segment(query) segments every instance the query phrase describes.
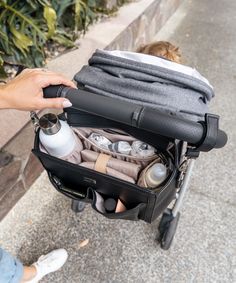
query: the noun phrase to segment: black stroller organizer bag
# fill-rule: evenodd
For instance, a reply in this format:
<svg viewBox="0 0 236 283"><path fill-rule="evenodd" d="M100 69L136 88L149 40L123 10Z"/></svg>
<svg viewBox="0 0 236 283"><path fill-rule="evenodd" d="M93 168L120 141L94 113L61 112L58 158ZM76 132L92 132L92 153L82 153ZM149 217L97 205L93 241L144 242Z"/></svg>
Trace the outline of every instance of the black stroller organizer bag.
<svg viewBox="0 0 236 283"><path fill-rule="evenodd" d="M213 96L213 92L209 85L198 79L170 70L166 71L163 67L159 67L124 59L98 52L90 59L90 65L77 74L75 78L80 85L80 89L75 89L63 86L50 86L44 90L44 97L48 98L59 97L64 97L70 100L73 106L64 110L60 118L65 120L73 128L97 128L109 130L120 130L132 137L154 147L168 169L168 175L165 181L155 189L144 188L136 184L54 157L40 150L39 131L37 131L33 152L37 156L48 173L51 182L57 190L70 198L84 202L89 202L96 211L111 219L143 220L150 223L158 217L176 197L180 172L180 165L181 151L184 141L189 146L186 154L188 158L196 158L201 151L207 152L214 148L221 148L227 143L227 135L218 126L219 117L211 114L206 114L207 101ZM104 213L97 207L101 196L105 199L110 198L119 199L126 207L126 211L115 213ZM172 95L175 90L181 99L186 99L183 107L178 108L176 100L172 103ZM176 111L166 111L161 104L163 100L162 92L167 92L166 101ZM133 100L129 97L141 90L140 95L150 101ZM191 110L185 109L188 105L188 97L191 97ZM135 78L143 79L137 88ZM159 93L161 98L157 101L157 107L151 107L157 99ZM145 86L148 86L149 94L145 96ZM126 87L131 84L131 95ZM123 92L122 96L118 96L120 88ZM128 76L125 69L130 68ZM188 119L192 114L195 119ZM115 93L110 93L116 87Z"/></svg>
<svg viewBox="0 0 236 283"><path fill-rule="evenodd" d="M166 150L171 141L161 136L133 128L133 127L122 124L77 110L67 109L67 121L70 126L75 127L94 127L105 128L120 129L138 139L142 137L142 141L147 142L161 151L164 158L169 169L170 174L161 187L156 191L150 190L120 179L86 168L52 156L40 150L39 141L39 132L36 134L33 152L39 159L48 173L51 182L57 190L73 199L91 203L92 207L98 212L101 213L96 207L97 196L96 191L105 198L109 198L120 199L124 204L127 210L123 212L113 213L102 213L105 217L113 219L118 219L137 220L141 219L150 223L157 218L174 198L176 191L175 187L177 170L174 165L177 161L174 158L175 154L169 154ZM63 115L59 118L63 119Z"/></svg>
<svg viewBox="0 0 236 283"><path fill-rule="evenodd" d="M102 213L106 218L119 219L136 220L141 219L150 223L158 217L175 197L176 191L176 178L178 171L178 145L172 146L171 150L167 150L170 146L175 144L174 136L182 137L180 139L189 141L196 148L201 148L209 150L213 147L221 147L226 141L224 132L218 130L218 123L209 124L210 119L208 119L208 125L203 123L198 123L174 117L168 114L159 112L155 109L156 117L151 109L145 108L140 109L135 105L130 105L130 103L123 103L123 108L120 108L120 101L118 107L122 114L117 110L118 116L117 120L122 120L122 123L108 118L109 115L113 115L114 107L117 107L112 98L102 97L96 101L92 100L97 96L92 93L81 90L77 90L65 87L58 86L56 87L50 87L45 90L45 97L59 96L63 95L71 100L74 106L66 110L66 115L62 114L60 119L66 119L68 124L73 127L92 127L110 129L119 129L134 137L155 147L157 151L162 154L168 165L170 173L164 183L154 191L122 180L60 159L40 151L39 142L39 132L36 134L33 152L39 159L48 173L50 180L56 189L62 193L74 199L86 202L90 202L93 208L100 213L101 213L96 207L97 196L96 191L105 198L111 197L115 199L119 199L126 205L127 211L116 213ZM204 147L204 142L209 140L214 142L206 142L208 146ZM164 135L157 134L163 130ZM135 116L138 116L137 120L133 121ZM99 116L91 113L95 113L99 112ZM142 129L148 127L150 131ZM80 111L82 107L86 111ZM113 104L109 104L111 99Z"/></svg>

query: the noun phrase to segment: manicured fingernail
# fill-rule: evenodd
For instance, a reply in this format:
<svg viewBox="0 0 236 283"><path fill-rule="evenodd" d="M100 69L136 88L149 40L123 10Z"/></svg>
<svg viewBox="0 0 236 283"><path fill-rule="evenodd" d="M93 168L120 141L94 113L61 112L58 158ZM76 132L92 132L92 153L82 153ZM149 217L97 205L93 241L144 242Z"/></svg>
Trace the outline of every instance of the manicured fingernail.
<svg viewBox="0 0 236 283"><path fill-rule="evenodd" d="M72 103L68 100L64 100L63 103L63 108L67 108L72 106Z"/></svg>

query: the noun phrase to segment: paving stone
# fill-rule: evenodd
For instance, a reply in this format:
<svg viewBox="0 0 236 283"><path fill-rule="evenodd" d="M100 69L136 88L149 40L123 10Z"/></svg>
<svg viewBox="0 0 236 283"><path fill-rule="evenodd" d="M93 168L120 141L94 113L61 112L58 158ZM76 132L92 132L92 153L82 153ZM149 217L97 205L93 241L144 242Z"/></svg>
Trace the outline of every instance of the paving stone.
<svg viewBox="0 0 236 283"><path fill-rule="evenodd" d="M16 182L19 176L21 167L21 161L17 160L10 163L10 164L2 168L1 172L0 173L0 199L3 197L7 190L9 190Z"/></svg>
<svg viewBox="0 0 236 283"><path fill-rule="evenodd" d="M34 129L32 124L30 121L14 138L14 139L9 142L4 148L4 150L5 150L13 155L22 159L27 159L30 153L31 148L33 147L34 137Z"/></svg>
<svg viewBox="0 0 236 283"><path fill-rule="evenodd" d="M25 193L25 190L24 185L22 181L18 181L9 191L8 190L0 200L0 222L7 214L17 202Z"/></svg>
<svg viewBox="0 0 236 283"><path fill-rule="evenodd" d="M21 130L24 125L28 122L29 118L29 113L22 111L4 109L0 111L1 130L0 141L0 148L1 148L12 138L13 138L16 133L20 130Z"/></svg>
<svg viewBox="0 0 236 283"><path fill-rule="evenodd" d="M167 20L174 12L183 0L166 1L162 0L160 1L154 1L146 8L144 13L138 16L136 20L129 24L128 28L127 28L110 43L105 49L110 50L118 49L119 50L136 50L141 44L146 43L151 41L153 37L161 28ZM130 16L131 15L126 14L123 19L125 23Z"/></svg>
<svg viewBox="0 0 236 283"><path fill-rule="evenodd" d="M30 187L33 183L38 177L43 170L43 168L41 164L37 158L31 153L30 154L30 155L26 165L24 169L23 176L24 181L25 183L26 189L29 189Z"/></svg>

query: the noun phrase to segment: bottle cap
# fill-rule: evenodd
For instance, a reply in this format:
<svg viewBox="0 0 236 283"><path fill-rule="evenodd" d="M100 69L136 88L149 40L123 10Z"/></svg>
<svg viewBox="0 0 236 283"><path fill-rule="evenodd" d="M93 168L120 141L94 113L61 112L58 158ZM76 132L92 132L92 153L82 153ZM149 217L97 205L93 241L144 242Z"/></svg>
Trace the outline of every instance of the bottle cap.
<svg viewBox="0 0 236 283"><path fill-rule="evenodd" d="M48 113L44 115L39 119L39 126L46 135L53 135L57 133L61 128L61 125L59 120L57 116L58 115L56 115L52 113Z"/></svg>

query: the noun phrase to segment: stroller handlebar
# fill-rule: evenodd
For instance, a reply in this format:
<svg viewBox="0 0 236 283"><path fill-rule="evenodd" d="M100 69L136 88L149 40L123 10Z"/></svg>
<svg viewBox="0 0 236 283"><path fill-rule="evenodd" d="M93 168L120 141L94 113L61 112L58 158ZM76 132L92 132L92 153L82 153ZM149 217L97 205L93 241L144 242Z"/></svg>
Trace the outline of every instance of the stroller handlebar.
<svg viewBox="0 0 236 283"><path fill-rule="evenodd" d="M227 136L225 132L218 129L218 116L212 115L214 119L213 120L216 127L208 129L206 123L187 120L181 117L177 117L167 113L148 107L143 106L112 98L98 95L91 92L79 89L75 89L61 85L54 86L50 86L44 89L44 98L67 97L71 102L73 108L92 114L125 124L164 136L188 142L190 144L199 148L200 151L208 151L213 148L221 148L227 143Z"/></svg>

